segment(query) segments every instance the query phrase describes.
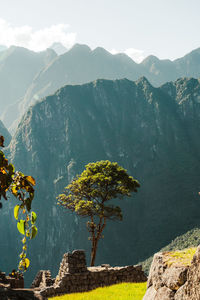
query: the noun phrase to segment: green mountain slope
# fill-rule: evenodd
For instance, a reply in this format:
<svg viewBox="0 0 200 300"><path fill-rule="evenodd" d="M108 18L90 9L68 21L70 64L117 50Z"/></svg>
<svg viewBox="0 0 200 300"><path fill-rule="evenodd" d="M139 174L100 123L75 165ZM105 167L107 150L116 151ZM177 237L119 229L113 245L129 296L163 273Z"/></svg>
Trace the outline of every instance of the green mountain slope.
<svg viewBox="0 0 200 300"><path fill-rule="evenodd" d="M195 228L177 237L169 244L161 249L160 248L157 252L171 251L178 250L182 250L191 247L198 247L196 246L200 245L200 230L199 228ZM153 256L150 257L141 263L146 273L148 274L153 258Z"/></svg>
<svg viewBox="0 0 200 300"><path fill-rule="evenodd" d="M97 263L106 263L124 265L136 263L150 256L177 236L199 225L200 216L198 191L200 168L199 147L200 105L197 92L200 87L199 81L195 79L182 79L159 88L154 88L144 77L135 82L127 80L98 80L88 84L73 86L66 86L55 93L32 106L22 118L17 131L10 144L10 156L17 168L35 177L37 182L37 189L34 207L38 214L38 223L39 231L37 239L33 242L30 256L33 266L30 270L32 274L39 269L51 269L55 274L63 252L77 248L85 248L89 254L90 243L87 238L87 232L85 226L85 221L61 209L56 203L56 197L76 174L82 172L85 165L89 162L105 159L116 161L141 183L141 189L137 195L119 202L124 213L124 222L109 223L105 233L105 238L100 242L97 258ZM7 245L2 245L1 254L11 252ZM6 230L13 231L11 225L7 220ZM179 100L181 93L184 101ZM5 224L0 224L4 228Z"/></svg>

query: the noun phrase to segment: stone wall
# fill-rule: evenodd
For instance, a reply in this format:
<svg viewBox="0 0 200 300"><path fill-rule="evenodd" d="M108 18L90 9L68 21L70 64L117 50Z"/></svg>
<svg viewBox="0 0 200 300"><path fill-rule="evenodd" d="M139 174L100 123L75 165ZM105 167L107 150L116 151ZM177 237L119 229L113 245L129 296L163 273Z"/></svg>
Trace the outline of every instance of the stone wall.
<svg viewBox="0 0 200 300"><path fill-rule="evenodd" d="M31 286L31 288L35 288L33 289L40 288L38 289L44 288L50 286L52 286L56 280L51 278L51 272L48 270L40 270L37 274Z"/></svg>
<svg viewBox="0 0 200 300"><path fill-rule="evenodd" d="M147 291L143 299L144 300L200 300L200 246L199 246L193 258L190 266L178 265L173 265L171 266L166 264L165 253L159 253L155 254L151 267L148 280L147 287Z"/></svg>
<svg viewBox="0 0 200 300"><path fill-rule="evenodd" d="M52 296L65 293L79 292L88 291L96 288L124 282L145 282L147 279L143 271L141 266L112 267L108 265L104 265L97 267L91 267L87 268L86 263L85 254L83 250L77 250L72 253L68 253L64 254L60 267L58 274L55 280L51 278L50 271L40 271L37 275L32 285L32 288L38 289L37 293L44 297Z"/></svg>
<svg viewBox="0 0 200 300"><path fill-rule="evenodd" d="M0 271L0 284L3 285L4 285L11 288L24 288L24 279L22 275L16 273L16 276L12 276L11 274L8 276L7 277L5 273Z"/></svg>
<svg viewBox="0 0 200 300"><path fill-rule="evenodd" d="M3 300L43 300L44 298L40 295L34 292L36 291L29 289L19 289L21 288L16 289L12 289L2 284L0 284L0 299Z"/></svg>

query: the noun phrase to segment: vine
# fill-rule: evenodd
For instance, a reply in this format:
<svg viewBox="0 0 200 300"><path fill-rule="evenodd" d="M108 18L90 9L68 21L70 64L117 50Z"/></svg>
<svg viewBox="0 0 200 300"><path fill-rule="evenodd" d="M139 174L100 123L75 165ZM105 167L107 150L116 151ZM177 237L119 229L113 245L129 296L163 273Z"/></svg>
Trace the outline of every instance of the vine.
<svg viewBox="0 0 200 300"><path fill-rule="evenodd" d="M22 172L15 171L13 164L9 163L7 158L5 156L4 152L0 150L0 201L2 197L6 200L9 200L7 195L9 191L13 195L19 200L19 204L16 205L14 209L14 216L17 221L17 228L19 232L23 235L22 244L22 251L20 255L20 261L17 269L21 272L25 272L30 265L30 261L27 257L27 244L28 240L33 239L37 234L37 228L35 224L37 217L35 212L31 211L31 207L32 201L34 197L34 191L35 181L33 177L24 175ZM0 135L0 147L4 147L4 137ZM0 208L2 208L2 202L0 202Z"/></svg>

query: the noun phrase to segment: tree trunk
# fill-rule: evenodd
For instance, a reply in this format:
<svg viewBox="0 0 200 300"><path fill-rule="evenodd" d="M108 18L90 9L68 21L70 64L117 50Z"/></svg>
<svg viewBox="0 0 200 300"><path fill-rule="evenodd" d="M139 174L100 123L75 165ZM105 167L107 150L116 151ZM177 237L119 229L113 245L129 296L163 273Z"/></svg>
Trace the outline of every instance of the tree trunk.
<svg viewBox="0 0 200 300"><path fill-rule="evenodd" d="M97 250L97 246L98 240L95 239L92 243L91 259L90 266L94 266L96 255Z"/></svg>
<svg viewBox="0 0 200 300"><path fill-rule="evenodd" d="M98 242L101 237L101 235L106 225L106 220L105 216L104 218L101 217L98 225L98 228L96 236L95 235L94 231L92 231L92 244L91 257L90 266L94 266L96 255L97 250L97 246ZM102 221L103 219L103 224L102 225ZM93 218L92 221L93 223Z"/></svg>

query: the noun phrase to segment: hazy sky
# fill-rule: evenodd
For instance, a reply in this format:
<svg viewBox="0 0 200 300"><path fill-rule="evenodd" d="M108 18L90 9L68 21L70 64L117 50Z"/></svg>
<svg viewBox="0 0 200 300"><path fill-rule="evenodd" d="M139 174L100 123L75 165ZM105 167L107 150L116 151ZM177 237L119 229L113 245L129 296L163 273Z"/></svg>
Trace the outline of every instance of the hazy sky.
<svg viewBox="0 0 200 300"><path fill-rule="evenodd" d="M5 44L8 46L12 44L20 45L38 51L42 50L50 45L54 41L61 41L65 46L70 47L75 43L83 43L88 45L93 48L101 46L112 52L125 52L138 61L150 54L154 54L160 58L167 58L174 59L182 56L194 49L200 47L200 36L199 32L200 26L200 0L0 0L0 44Z"/></svg>

